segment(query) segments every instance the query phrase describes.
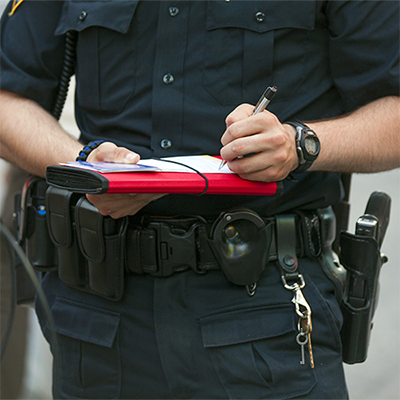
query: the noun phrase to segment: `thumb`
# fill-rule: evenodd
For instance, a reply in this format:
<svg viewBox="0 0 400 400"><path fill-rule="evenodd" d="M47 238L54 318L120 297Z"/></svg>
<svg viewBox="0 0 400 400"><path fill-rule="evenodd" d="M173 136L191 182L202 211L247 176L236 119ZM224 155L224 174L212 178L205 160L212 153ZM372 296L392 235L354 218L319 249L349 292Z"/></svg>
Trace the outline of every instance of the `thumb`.
<svg viewBox="0 0 400 400"><path fill-rule="evenodd" d="M139 162L140 157L137 153L133 152L128 149L124 147L117 147L114 143L108 142L104 142L97 148L89 154L88 161L97 161L119 163L128 163L130 164Z"/></svg>

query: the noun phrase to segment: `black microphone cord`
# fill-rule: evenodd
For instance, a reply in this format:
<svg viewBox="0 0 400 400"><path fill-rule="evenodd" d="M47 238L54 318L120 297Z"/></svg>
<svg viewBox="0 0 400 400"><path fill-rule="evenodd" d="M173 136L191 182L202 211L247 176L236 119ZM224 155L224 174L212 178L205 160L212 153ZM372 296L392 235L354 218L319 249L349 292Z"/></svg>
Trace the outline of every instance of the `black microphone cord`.
<svg viewBox="0 0 400 400"><path fill-rule="evenodd" d="M10 255L10 265L12 280L12 305L6 334L1 343L1 358L2 358L9 338L15 313L16 295L16 284L14 258L11 250L12 248L20 259L30 278L37 292L38 299L41 303L47 317L51 333L52 345L52 351L54 359L54 384L56 387L59 383L60 370L59 357L59 348L55 325L48 301L33 268L22 249L10 231L4 224L0 218L0 228L1 234L7 239L7 245ZM57 387L55 392L58 393Z"/></svg>
<svg viewBox="0 0 400 400"><path fill-rule="evenodd" d="M10 313L8 317L7 326L6 332L5 332L4 336L1 341L0 358L2 359L4 355L7 344L10 336L14 318L15 314L15 309L17 300L16 297L16 274L14 266L15 265L14 260L14 254L12 251L11 245L9 239L5 242L9 256L10 262L11 284L11 304ZM2 229L6 228L0 218L0 223L1 233L6 236Z"/></svg>

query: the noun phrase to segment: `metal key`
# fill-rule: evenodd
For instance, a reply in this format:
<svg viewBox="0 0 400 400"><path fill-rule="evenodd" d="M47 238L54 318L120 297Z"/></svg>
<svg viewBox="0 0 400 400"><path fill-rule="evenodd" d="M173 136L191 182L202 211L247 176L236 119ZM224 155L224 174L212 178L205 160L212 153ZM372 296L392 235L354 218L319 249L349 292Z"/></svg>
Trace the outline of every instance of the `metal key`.
<svg viewBox="0 0 400 400"><path fill-rule="evenodd" d="M300 363L301 365L305 365L305 352L304 348L306 344L307 346L308 340L308 335L303 332L300 332L296 337L296 341L301 347L301 358Z"/></svg>
<svg viewBox="0 0 400 400"><path fill-rule="evenodd" d="M301 359L300 364L305 366L305 357L304 346L307 345L309 352L311 369L315 367L311 340L312 323L311 322L311 308L303 295L302 290L305 286L305 282L302 275L298 273L299 284L297 281L290 286L287 282L285 273L281 277L285 289L290 290L293 292L292 302L294 303L296 313L299 317L298 328L299 333L296 337L296 341L301 347Z"/></svg>
<svg viewBox="0 0 400 400"><path fill-rule="evenodd" d="M314 360L312 346L311 339L312 325L311 318L311 314L310 314L305 318L301 318L301 324L302 326L301 331L308 336L307 337L307 344L309 353L310 361L311 368L314 368Z"/></svg>

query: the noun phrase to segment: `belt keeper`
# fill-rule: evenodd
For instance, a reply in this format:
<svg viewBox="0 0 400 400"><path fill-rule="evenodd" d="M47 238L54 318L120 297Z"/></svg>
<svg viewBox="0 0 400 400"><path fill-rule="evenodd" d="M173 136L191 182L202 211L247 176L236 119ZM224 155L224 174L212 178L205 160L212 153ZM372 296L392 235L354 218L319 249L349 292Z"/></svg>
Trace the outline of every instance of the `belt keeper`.
<svg viewBox="0 0 400 400"><path fill-rule="evenodd" d="M281 268L287 273L293 273L297 271L298 266L298 262L296 252L296 224L294 215L288 215L280 215L276 216L276 221L275 225L276 229L276 241L277 253L278 257L277 262L280 268Z"/></svg>

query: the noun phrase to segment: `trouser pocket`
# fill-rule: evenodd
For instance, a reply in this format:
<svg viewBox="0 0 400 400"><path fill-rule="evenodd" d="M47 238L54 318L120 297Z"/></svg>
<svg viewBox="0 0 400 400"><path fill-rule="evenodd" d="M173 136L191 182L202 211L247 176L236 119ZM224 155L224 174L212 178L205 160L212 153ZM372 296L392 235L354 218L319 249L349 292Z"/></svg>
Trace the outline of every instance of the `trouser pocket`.
<svg viewBox="0 0 400 400"><path fill-rule="evenodd" d="M315 373L309 365L299 366L300 348L294 339L297 333L293 306L289 304L233 311L205 317L200 319L204 347L207 348L218 375L231 399L258 399L273 398L277 399L290 398L308 394L316 384L317 380Z"/></svg>
<svg viewBox="0 0 400 400"><path fill-rule="evenodd" d="M58 381L54 387L58 387L61 393L54 393L54 398L98 398L100 392L103 399L119 398L121 375L119 340L118 332L120 321L120 314L115 312L62 298L57 297L51 309L55 324L59 348L59 364L60 369L55 376ZM50 338L49 327L47 324L44 328L45 335Z"/></svg>

